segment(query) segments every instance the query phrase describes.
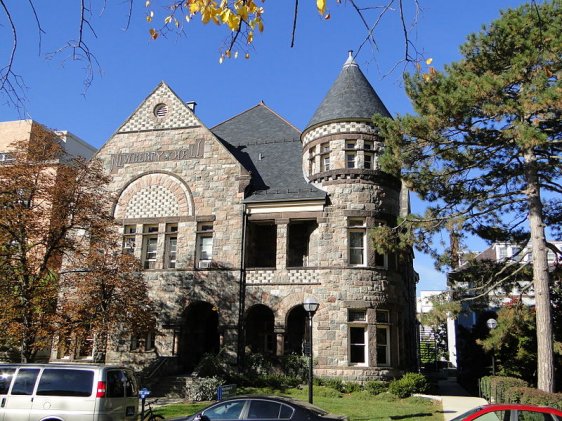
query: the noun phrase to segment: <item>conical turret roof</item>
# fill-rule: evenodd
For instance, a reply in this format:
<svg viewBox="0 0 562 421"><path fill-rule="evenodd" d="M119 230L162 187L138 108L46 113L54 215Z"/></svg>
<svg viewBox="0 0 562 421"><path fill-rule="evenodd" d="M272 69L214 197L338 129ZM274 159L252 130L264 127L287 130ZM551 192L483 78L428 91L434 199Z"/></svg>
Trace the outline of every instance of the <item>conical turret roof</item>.
<svg viewBox="0 0 562 421"><path fill-rule="evenodd" d="M353 58L351 52L349 57L345 63L341 72L311 119L307 126L306 130L320 124L335 120L342 121L370 120L374 114L380 114L387 117L391 117L389 112Z"/></svg>

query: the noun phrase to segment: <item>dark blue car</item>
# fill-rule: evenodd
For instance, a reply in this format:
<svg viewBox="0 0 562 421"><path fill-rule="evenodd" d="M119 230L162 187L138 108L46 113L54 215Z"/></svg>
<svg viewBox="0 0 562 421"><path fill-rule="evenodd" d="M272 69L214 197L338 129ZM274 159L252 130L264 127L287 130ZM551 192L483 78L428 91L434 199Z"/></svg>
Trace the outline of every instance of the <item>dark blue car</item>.
<svg viewBox="0 0 562 421"><path fill-rule="evenodd" d="M186 421L207 421L230 420L266 421L273 420L312 421L346 421L347 417L330 414L323 410L313 405L300 401L285 397L267 396L236 396L216 403L211 405L200 412L187 418Z"/></svg>

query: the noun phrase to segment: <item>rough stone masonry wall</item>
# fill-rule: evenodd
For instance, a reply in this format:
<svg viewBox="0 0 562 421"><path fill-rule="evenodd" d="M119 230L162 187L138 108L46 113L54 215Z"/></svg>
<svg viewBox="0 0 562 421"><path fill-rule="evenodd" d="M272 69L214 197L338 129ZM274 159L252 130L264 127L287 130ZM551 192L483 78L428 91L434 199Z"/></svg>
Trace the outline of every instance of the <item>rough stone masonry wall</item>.
<svg viewBox="0 0 562 421"><path fill-rule="evenodd" d="M96 156L103 160L106 168L112 175L111 190L117 194L126 192L128 186L143 180L146 185L140 187L126 200L121 200L116 208L122 207L123 223L138 225L136 254L140 259L142 239L139 230L143 224L159 223L161 231L165 230L166 222L178 223L177 269L145 270L144 274L150 288L150 294L159 305L160 325L168 318L177 319L191 302L204 301L219 308L219 328L224 336L225 343L236 344L235 330L238 314L238 299L240 244L242 236L241 199L238 179L241 173L241 166L207 129L200 127L184 129L125 133L114 135ZM123 154L181 150L198 142L203 142L203 157L140 162L115 167L116 155ZM196 233L198 221L213 221L213 261L216 268L208 271L194 270L194 256L196 248ZM122 342L114 353L109 355L111 360L145 362L156 357L154 353L136 354L128 350L128 343ZM160 328L156 341L159 356L172 355L172 331ZM156 203L160 200L176 201L176 204ZM163 244L158 243L158 250L163 250ZM181 204L182 194L187 203ZM157 194L157 190L166 190Z"/></svg>

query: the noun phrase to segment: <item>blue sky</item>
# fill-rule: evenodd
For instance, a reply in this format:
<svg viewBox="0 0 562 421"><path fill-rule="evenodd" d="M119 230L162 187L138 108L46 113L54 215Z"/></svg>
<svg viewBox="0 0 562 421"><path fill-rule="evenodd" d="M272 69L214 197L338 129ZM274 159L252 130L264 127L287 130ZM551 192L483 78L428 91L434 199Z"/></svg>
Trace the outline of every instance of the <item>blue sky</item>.
<svg viewBox="0 0 562 421"><path fill-rule="evenodd" d="M28 88L25 113L10 106L0 97L0 121L31 118L52 128L69 131L99 148L135 109L160 81L165 80L183 100L198 102L196 113L206 126L211 127L263 101L298 128L303 129L340 71L349 50L357 50L367 33L350 4L327 0L332 19L326 21L317 15L314 0L301 0L295 47L289 49L294 3L286 0L268 0L264 5L265 33L256 36L255 47L249 60L242 58L226 60L219 65L219 52L227 35L223 29L193 21L188 25L184 36L171 35L154 41L148 36L149 25L145 20L144 0L135 2L130 27L125 31L128 5L125 1L108 1L102 12L103 1L93 0L92 23L98 38L88 35L87 43L101 65L90 88L84 93L84 63L66 60L66 51L46 59L47 54L59 50L68 39L76 38L78 29L79 2L75 0L36 1L38 15L44 32L39 51L39 38L27 1L7 0L18 28L18 48L14 71L23 77ZM512 0L420 0L421 10L416 26L412 28L411 39L425 58L433 58L432 65L438 68L460 58L459 47L470 33L479 31L482 25L497 18L501 9L516 7L525 2ZM386 16L375 35L378 48L364 47L355 59L392 114L412 112L401 82L402 65L392 69L404 56L404 44L397 10ZM418 253L414 265L420 276L419 291L445 288L444 276L434 270L430 258ZM10 46L5 18L0 16L0 68L6 61ZM423 204L413 198L413 211L419 211ZM384 3L372 0L358 4L377 4ZM153 4L164 4L165 0L153 0ZM483 248L484 244L474 244L475 248ZM414 1L404 0L411 7Z"/></svg>

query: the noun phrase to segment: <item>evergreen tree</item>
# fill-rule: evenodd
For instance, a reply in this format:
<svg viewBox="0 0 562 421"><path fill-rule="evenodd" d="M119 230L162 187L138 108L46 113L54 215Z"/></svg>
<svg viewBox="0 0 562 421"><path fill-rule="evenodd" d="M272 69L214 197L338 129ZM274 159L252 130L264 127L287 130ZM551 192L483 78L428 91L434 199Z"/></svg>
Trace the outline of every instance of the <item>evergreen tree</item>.
<svg viewBox="0 0 562 421"><path fill-rule="evenodd" d="M490 241L528 241L532 252L538 351L538 388L545 391L554 391L553 349L546 239L545 226L551 227L553 235L560 234L562 215L561 184L562 154L562 2L557 0L541 4L534 3L503 12L500 18L477 33L470 35L461 49L463 58L440 72L433 68L428 71L405 76L406 88L418 116L405 115L394 120L375 118L387 146L382 165L384 170L401 174L407 185L432 204L423 218L409 218L415 222L425 221L425 225L418 225L422 242L432 232L447 228L478 235Z"/></svg>

